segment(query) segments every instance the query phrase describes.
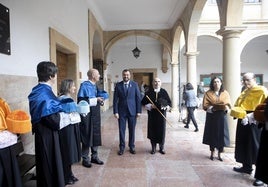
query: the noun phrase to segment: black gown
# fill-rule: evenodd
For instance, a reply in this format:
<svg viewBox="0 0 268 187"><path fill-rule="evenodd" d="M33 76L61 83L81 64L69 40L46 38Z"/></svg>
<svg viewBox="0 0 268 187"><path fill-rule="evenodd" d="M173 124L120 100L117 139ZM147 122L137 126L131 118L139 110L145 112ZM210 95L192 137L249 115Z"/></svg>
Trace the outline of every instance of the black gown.
<svg viewBox="0 0 268 187"><path fill-rule="evenodd" d="M65 181L68 181L72 174L71 169L71 165L80 161L81 156L80 135L79 123L77 124L71 124L64 128L59 131L60 143L63 164L65 176Z"/></svg>
<svg viewBox="0 0 268 187"><path fill-rule="evenodd" d="M147 138L151 140L151 141L155 143L164 144L165 140L166 125L166 121L164 117L161 115L157 109L153 109L150 111L148 111L148 119L147 126L148 124L147 133ZM159 92L158 91L157 100L156 97L156 93L153 89L149 90L146 94L154 104L161 112L165 117L166 115L166 110L161 110L161 106L165 105L166 107L167 105L171 106L171 102L170 98L165 90L161 88ZM150 103L149 99L145 96L142 100L142 104L145 105Z"/></svg>
<svg viewBox="0 0 268 187"><path fill-rule="evenodd" d="M90 109L90 114L89 112L86 116L82 116L81 114L81 123L80 127L81 139L82 143L90 147L93 146L100 146L102 145L101 136L101 122L100 109L100 105L99 103L95 106L91 106Z"/></svg>
<svg viewBox="0 0 268 187"><path fill-rule="evenodd" d="M36 167L36 171L37 187L53 187L55 186L60 187L64 187L65 185L63 168L61 152L59 138L60 120L60 116L59 112L63 112L62 104L58 98L54 94L51 87L47 84L41 83L34 87L28 97L29 101L29 105L31 117L32 127L35 138L35 145Z"/></svg>
<svg viewBox="0 0 268 187"><path fill-rule="evenodd" d="M263 126L261 136L259 150L257 159L256 164L255 178L260 180L267 184L268 184L268 129ZM265 116L268 117L268 101L266 104L265 112Z"/></svg>
<svg viewBox="0 0 268 187"><path fill-rule="evenodd" d="M35 145L36 163L36 167L37 187L43 187L54 186L61 187L65 186L64 174L62 160L60 144L59 139L59 135L58 130L52 130L49 126L59 123L60 119L59 114L53 114L49 116L44 118L43 117L40 123L36 124L35 131Z"/></svg>
<svg viewBox="0 0 268 187"><path fill-rule="evenodd" d="M67 182L73 174L72 172L71 165L80 161L81 155L81 148L80 141L81 143L80 134L80 125L81 124L77 123L75 124L71 124L65 127L59 131L60 144L62 157L63 165L65 180ZM77 108L76 104L73 99L67 96L63 95L60 98L63 104L63 109L65 106L68 110L69 108L69 113L75 112L78 116L79 114L76 112Z"/></svg>
<svg viewBox="0 0 268 187"><path fill-rule="evenodd" d="M236 143L235 154L235 158L237 162L251 166L252 164L256 164L256 162L259 146L261 131L255 124L251 124L245 125L241 124L241 119L238 119L236 133Z"/></svg>
<svg viewBox="0 0 268 187"><path fill-rule="evenodd" d="M1 149L0 150L0 186L7 187L22 187L22 183L21 179L20 172L16 156L14 152L13 152L11 148L12 146L11 146Z"/></svg>

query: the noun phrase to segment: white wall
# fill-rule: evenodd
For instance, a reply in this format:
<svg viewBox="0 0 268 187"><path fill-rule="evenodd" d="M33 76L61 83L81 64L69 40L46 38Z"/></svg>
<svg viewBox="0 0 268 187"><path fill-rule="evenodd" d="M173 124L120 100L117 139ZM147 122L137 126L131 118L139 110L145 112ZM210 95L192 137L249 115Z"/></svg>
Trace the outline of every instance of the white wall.
<svg viewBox="0 0 268 187"><path fill-rule="evenodd" d="M149 37L138 36L137 40L137 44L138 48L142 51L139 58L135 58L132 53L132 50L136 47L135 40L135 36L129 37L121 40L116 43L112 46L107 58L108 67L107 70L107 74L111 76L112 82L122 81L122 69L133 69L153 68L157 69L157 76L161 79L163 83L171 83L171 67L169 63L167 68L169 68L167 73L163 73L161 69L162 63L162 46L159 42L154 39L150 39Z"/></svg>
<svg viewBox="0 0 268 187"><path fill-rule="evenodd" d="M50 60L49 51L49 26L56 30L79 46L79 57L80 69L88 69L88 63L89 59L88 50L88 12L86 2L85 0L44 0L1 0L1 3L5 6L10 9L10 25L11 47L11 55L0 54L0 74L36 76L36 65L41 61L46 60Z"/></svg>

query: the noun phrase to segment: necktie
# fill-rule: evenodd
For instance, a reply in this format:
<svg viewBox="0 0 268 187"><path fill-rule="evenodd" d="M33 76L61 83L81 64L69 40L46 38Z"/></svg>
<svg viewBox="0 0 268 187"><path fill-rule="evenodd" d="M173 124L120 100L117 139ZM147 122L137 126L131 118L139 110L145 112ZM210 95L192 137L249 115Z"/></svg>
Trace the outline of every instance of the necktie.
<svg viewBox="0 0 268 187"><path fill-rule="evenodd" d="M124 90L126 95L127 95L128 85L129 84L124 84Z"/></svg>

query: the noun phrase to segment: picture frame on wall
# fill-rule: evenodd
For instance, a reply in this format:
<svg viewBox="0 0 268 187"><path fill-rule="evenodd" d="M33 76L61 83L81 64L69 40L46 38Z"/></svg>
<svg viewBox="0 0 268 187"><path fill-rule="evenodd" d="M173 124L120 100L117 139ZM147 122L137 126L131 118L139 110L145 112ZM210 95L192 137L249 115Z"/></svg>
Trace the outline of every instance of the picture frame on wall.
<svg viewBox="0 0 268 187"><path fill-rule="evenodd" d="M10 45L10 13L8 8L1 4L0 5L0 53L1 53L9 55L11 54Z"/></svg>
<svg viewBox="0 0 268 187"><path fill-rule="evenodd" d="M201 74L200 77L200 82L203 82L204 84L204 86L209 87L209 85L211 81L212 78L216 76L217 77L221 77L219 78L223 79L222 73L212 73L210 74ZM263 74L255 74L256 78L256 81L258 85L263 85ZM242 82L242 77L244 73L241 73L241 80Z"/></svg>

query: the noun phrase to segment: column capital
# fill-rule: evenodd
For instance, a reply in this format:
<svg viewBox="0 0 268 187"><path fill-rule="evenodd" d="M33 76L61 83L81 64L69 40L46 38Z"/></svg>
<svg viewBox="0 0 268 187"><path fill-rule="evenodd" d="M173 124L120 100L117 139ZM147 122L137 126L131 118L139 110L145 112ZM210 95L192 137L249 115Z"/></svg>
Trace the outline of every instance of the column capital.
<svg viewBox="0 0 268 187"><path fill-rule="evenodd" d="M178 61L174 62L171 62L170 66L171 65L173 67L179 66L177 65L179 64Z"/></svg>
<svg viewBox="0 0 268 187"><path fill-rule="evenodd" d="M215 33L218 35L219 35L223 36L223 38L239 38L241 33L245 30L246 30L247 27L245 26L234 26L232 27L226 26L222 28Z"/></svg>
<svg viewBox="0 0 268 187"><path fill-rule="evenodd" d="M199 55L200 52L198 51L194 52L188 52L184 53L185 56L192 57L190 56L195 56Z"/></svg>

